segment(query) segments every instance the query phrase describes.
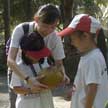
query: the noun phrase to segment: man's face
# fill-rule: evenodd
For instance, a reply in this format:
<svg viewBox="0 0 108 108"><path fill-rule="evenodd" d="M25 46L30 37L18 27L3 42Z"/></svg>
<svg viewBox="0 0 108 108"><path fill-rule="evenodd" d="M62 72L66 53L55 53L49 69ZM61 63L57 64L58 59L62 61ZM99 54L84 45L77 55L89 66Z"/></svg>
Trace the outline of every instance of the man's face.
<svg viewBox="0 0 108 108"><path fill-rule="evenodd" d="M47 36L48 35L54 31L58 23L58 20L57 20L52 24L46 24L39 21L38 20L37 28L38 32L43 36Z"/></svg>

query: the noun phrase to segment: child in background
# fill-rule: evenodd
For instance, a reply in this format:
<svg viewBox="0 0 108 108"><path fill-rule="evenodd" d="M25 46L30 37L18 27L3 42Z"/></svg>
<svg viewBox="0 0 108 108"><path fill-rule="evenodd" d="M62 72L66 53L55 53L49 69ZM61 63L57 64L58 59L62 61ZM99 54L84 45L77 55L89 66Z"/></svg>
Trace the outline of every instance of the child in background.
<svg viewBox="0 0 108 108"><path fill-rule="evenodd" d="M77 72L72 89L71 108L105 108L105 103L107 102L108 98L108 79L106 63L106 52L105 37L101 28L101 25L99 21L93 17L86 14L80 14L75 16L70 24L67 28L62 31L58 33L58 35L63 36L70 36L71 41L72 45L73 45L80 51L81 55L81 56Z"/></svg>

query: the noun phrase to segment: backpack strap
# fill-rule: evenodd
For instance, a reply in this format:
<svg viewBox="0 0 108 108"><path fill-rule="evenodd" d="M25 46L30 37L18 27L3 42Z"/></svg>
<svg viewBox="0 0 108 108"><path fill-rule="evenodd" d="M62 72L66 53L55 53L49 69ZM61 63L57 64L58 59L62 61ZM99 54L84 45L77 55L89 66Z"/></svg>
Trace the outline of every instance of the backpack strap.
<svg viewBox="0 0 108 108"><path fill-rule="evenodd" d="M8 55L8 54L10 46L11 41L11 37L10 36L6 43L5 47L5 51L7 57Z"/></svg>
<svg viewBox="0 0 108 108"><path fill-rule="evenodd" d="M28 34L29 30L29 23L25 23L21 26L23 27L24 34Z"/></svg>
<svg viewBox="0 0 108 108"><path fill-rule="evenodd" d="M32 63L31 65L29 65L32 71L34 76L36 77L37 75L37 73Z"/></svg>
<svg viewBox="0 0 108 108"><path fill-rule="evenodd" d="M6 43L5 48L6 56L8 56L8 52L10 47L11 39L11 38L10 36ZM24 33L25 34L27 34L29 31L29 23L24 23L22 26Z"/></svg>
<svg viewBox="0 0 108 108"><path fill-rule="evenodd" d="M24 34L28 34L29 30L29 23L24 23L22 27L23 27ZM37 73L32 63L31 65L30 63L29 67L30 67L32 71L34 76L37 76Z"/></svg>

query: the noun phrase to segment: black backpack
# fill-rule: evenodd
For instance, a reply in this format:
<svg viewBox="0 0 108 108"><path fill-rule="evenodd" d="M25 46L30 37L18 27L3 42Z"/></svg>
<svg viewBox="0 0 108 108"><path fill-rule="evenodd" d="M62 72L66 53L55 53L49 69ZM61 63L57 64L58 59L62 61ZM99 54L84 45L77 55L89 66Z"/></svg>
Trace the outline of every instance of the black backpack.
<svg viewBox="0 0 108 108"><path fill-rule="evenodd" d="M24 23L22 26L24 33L24 35L28 34L29 30L29 23ZM8 56L8 52L10 47L11 39L11 38L10 36L6 43L5 50L7 56Z"/></svg>

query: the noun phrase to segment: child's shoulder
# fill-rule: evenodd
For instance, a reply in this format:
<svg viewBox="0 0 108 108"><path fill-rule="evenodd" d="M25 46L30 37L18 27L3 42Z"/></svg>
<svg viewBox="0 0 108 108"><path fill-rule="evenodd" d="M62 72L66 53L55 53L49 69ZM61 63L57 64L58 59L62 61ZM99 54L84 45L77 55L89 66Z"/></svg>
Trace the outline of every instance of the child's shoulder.
<svg viewBox="0 0 108 108"><path fill-rule="evenodd" d="M87 64L95 62L96 64L96 62L100 62L104 60L104 58L100 50L97 48L98 49L94 49L94 50L90 52L86 55L82 57L81 57L83 62Z"/></svg>

